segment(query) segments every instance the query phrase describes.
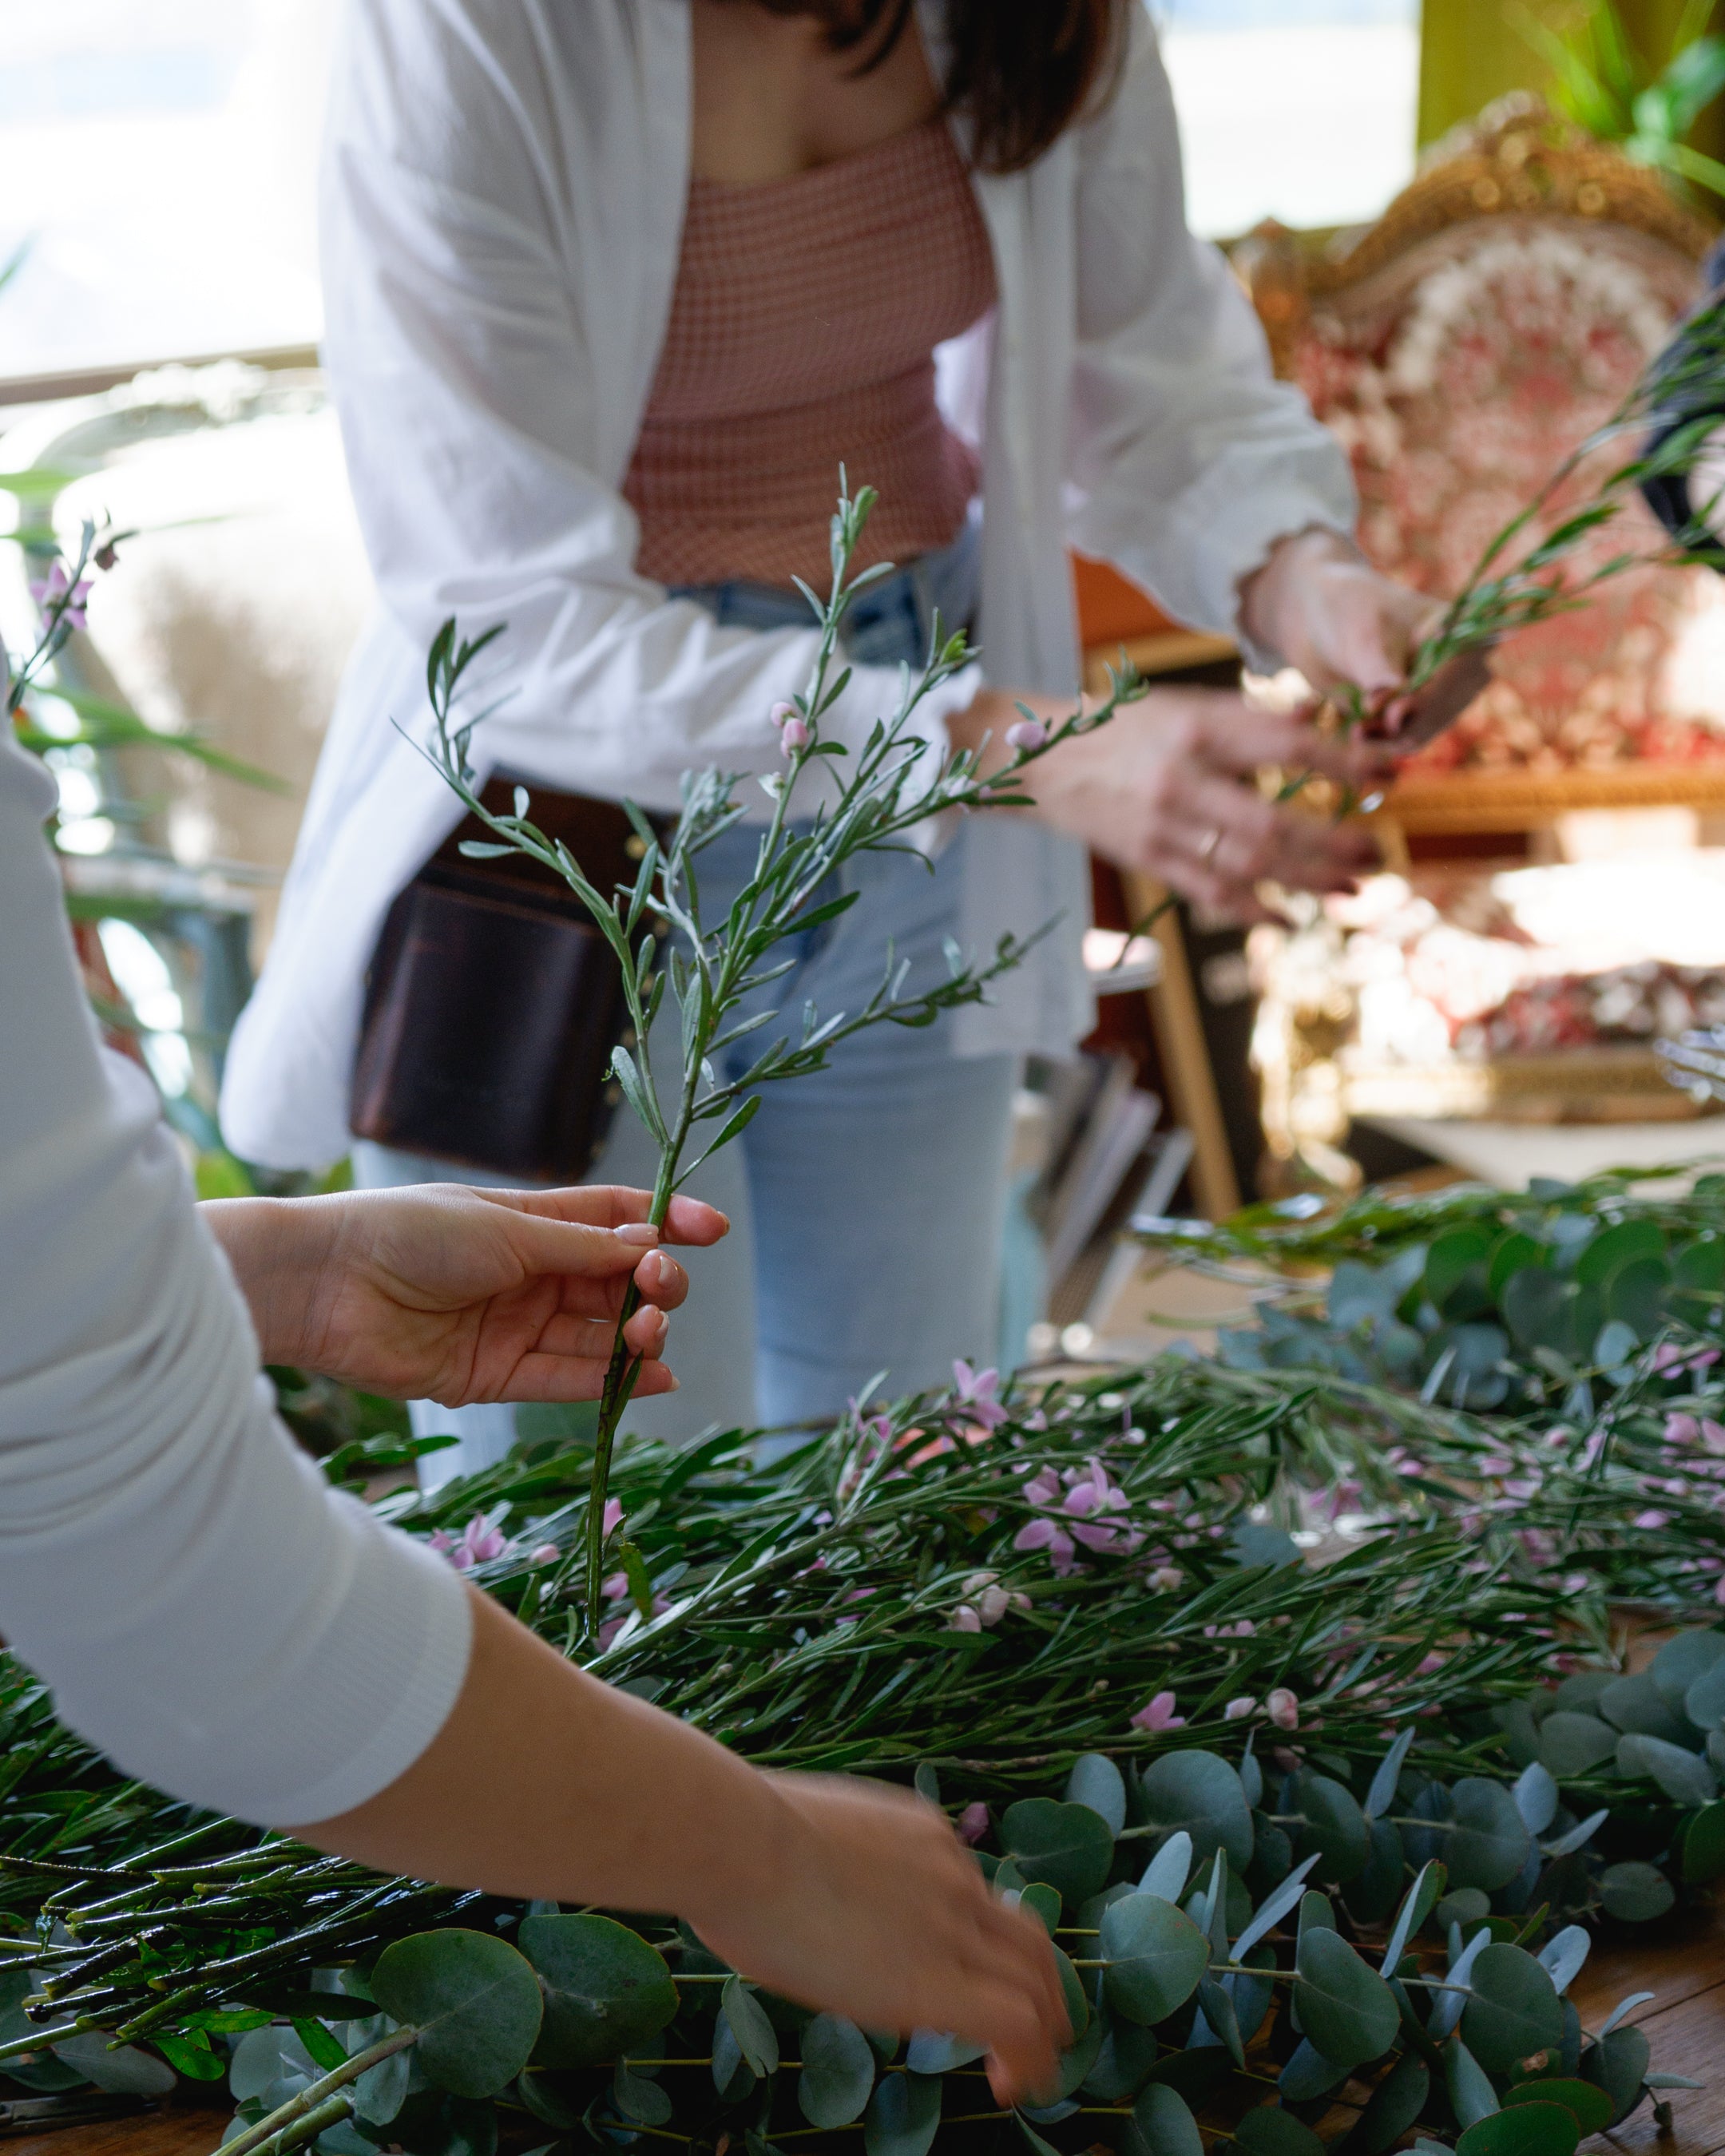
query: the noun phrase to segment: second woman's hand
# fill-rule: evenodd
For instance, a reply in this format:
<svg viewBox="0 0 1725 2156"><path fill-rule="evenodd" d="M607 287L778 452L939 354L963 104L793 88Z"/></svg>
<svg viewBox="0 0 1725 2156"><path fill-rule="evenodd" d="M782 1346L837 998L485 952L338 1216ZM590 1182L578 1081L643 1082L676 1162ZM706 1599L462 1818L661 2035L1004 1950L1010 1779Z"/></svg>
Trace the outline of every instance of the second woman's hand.
<svg viewBox="0 0 1725 2156"><path fill-rule="evenodd" d="M730 1225L716 1209L686 1197L674 1199L663 1231L648 1227L649 1194L616 1186L586 1186L545 1191L496 1191L440 1184L298 1199L241 1199L210 1203L199 1209L227 1255L253 1315L264 1363L301 1366L382 1396L430 1399L451 1408L477 1401L563 1401L597 1398L603 1385L615 1325L631 1277L644 1299L624 1336L643 1363L634 1392L639 1398L675 1389L675 1380L662 1360L667 1316L687 1295L687 1274L660 1244L716 1244Z"/></svg>
<svg viewBox="0 0 1725 2156"><path fill-rule="evenodd" d="M1322 737L1300 717L1256 709L1235 692L1185 687L1157 690L1120 711L1106 726L1062 743L1024 769L1022 784L1042 819L1077 838L1120 868L1157 880L1214 912L1245 921L1273 919L1255 894L1261 880L1320 893L1346 889L1378 864L1377 847L1363 831L1323 820L1306 808L1266 802L1250 783L1264 766L1317 772L1363 793L1384 782L1390 766L1383 746ZM961 745L976 746L985 733L999 744L1018 713L1012 696L988 690L951 726ZM1066 714L1061 706L1045 698L1030 703L1055 722Z"/></svg>

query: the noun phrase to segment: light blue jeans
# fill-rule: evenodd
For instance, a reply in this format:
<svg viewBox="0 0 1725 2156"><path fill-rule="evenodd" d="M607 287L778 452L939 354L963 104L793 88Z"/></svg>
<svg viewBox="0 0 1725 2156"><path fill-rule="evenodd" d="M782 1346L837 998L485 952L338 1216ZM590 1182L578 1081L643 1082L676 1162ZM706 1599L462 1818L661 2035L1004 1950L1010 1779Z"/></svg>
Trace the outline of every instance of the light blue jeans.
<svg viewBox="0 0 1725 2156"><path fill-rule="evenodd" d="M689 1301L673 1320L668 1357L682 1390L630 1409L629 1428L680 1443L715 1425L776 1426L830 1419L879 1373L892 1392L946 1383L955 1356L993 1360L999 1324L999 1271L1015 1058L954 1056L948 1017L924 1030L882 1025L838 1048L825 1072L763 1089L761 1107L742 1138L706 1165L689 1188L731 1214L732 1232L715 1250L681 1253L692 1279ZM945 978L944 941L958 932L963 831L930 869L900 854L861 856L848 872L863 897L846 915L783 946L794 968L763 994L795 1032L806 1000L826 1016L860 1007L880 984L888 954L911 961L911 988ZM866 664L922 664L936 607L947 628L968 622L974 608L974 529L950 548L869 589L848 623L847 655ZM454 1432L460 1444L421 1461L426 1486L501 1459L516 1435L512 1408L482 1406L449 1410L417 1402L413 1419L420 1434ZM691 593L724 625L768 629L808 622L806 603L770 588L734 583ZM716 922L752 867L759 833L737 826L701 857L703 918ZM355 1178L365 1188L430 1180L500 1184L506 1180L360 1142L354 1148ZM646 1134L624 1109L588 1180L651 1185L656 1161ZM737 1075L773 1036L770 1028L743 1040L721 1060ZM663 1068L675 1069L676 1014L668 1012Z"/></svg>

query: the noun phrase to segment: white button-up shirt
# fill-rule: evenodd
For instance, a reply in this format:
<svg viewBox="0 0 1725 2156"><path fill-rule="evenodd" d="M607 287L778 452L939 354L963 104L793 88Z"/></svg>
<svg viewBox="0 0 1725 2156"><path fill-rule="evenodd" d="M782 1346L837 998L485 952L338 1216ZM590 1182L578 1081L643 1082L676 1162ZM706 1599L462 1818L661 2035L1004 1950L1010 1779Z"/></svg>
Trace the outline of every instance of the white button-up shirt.
<svg viewBox="0 0 1725 2156"><path fill-rule="evenodd" d="M668 321L690 167L691 72L689 0L350 0L326 150L324 235L328 365L382 608L347 677L305 817L270 962L233 1042L222 1108L228 1141L242 1156L280 1167L321 1165L346 1149L349 1085L366 969L388 906L458 820L459 805L408 737L424 731L424 653L450 614L470 633L506 621L485 687L506 700L475 735L475 757L562 788L674 808L682 771L709 764L752 773L778 763L769 708L804 685L815 633L726 630L635 571L636 521L620 494ZM939 358L942 408L983 453L980 642L988 680L1024 690L1074 691L1079 665L1068 546L1116 563L1184 623L1232 632L1240 583L1278 537L1316 525L1351 529L1354 499L1343 455L1294 391L1273 381L1258 323L1219 254L1185 228L1177 125L1149 15L1136 9L1118 93L1024 172L974 180L995 257L996 311ZM1066 1050L1091 1022L1079 947L1089 906L1083 849L1025 817L978 818L968 833L963 939L973 948L1062 921L989 1006L959 1014L960 1050ZM895 699L893 671L860 666L828 726L856 742ZM924 708L938 728L983 676L971 669ZM941 7L924 0L921 27L939 73ZM785 293L786 334L796 334L797 294Z"/></svg>

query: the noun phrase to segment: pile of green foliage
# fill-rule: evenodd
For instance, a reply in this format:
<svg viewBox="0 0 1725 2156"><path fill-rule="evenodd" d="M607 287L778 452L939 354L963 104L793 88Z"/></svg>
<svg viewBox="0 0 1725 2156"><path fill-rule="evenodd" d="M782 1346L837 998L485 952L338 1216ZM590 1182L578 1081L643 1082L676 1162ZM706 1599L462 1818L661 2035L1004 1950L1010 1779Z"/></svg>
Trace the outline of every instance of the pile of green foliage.
<svg viewBox="0 0 1725 2156"><path fill-rule="evenodd" d="M987 1386L853 1419L767 1473L734 1432L685 1455L626 1443L610 1481L625 1516L607 1548L624 1585L590 1667L699 1723L760 1763L912 1778L960 1823L999 1886L1025 1896L1067 1955L1075 2041L1055 2102L1014 2117L993 2107L974 2056L931 2030L901 2046L757 1993L672 1922L519 1904L376 1876L125 1784L64 1730L22 1671L5 1678L7 1799L0 1823L0 2070L37 2090L226 2077L239 2107L232 2148L434 2155L661 2140L794 2152L812 2133L854 2131L870 2156L924 2156L937 2131L1060 2151L1112 2139L1127 2156L1199 2156L1194 2112L1221 2107L1258 2156L1314 2156L1343 2102L1349 2156L1372 2156L1416 2128L1469 2156L1559 2155L1659 2089L1643 2035L1622 2023L1585 2031L1566 1999L1596 1912L1643 1922L1725 1873L1725 1632L1692 1630L1638 1678L1614 1667L1610 1610L1627 1597L1694 1611L1725 1560L1725 1529L1697 1517L1678 1557L1660 1525L1672 1451L1455 1413L1324 1373L1301 1381L1172 1358L1144 1371L997 1404ZM567 1652L585 1636L583 1540L591 1450L547 1441L427 1502L403 1491L383 1508L472 1563L470 1575ZM1543 1511L1493 1494L1539 1476Z"/></svg>

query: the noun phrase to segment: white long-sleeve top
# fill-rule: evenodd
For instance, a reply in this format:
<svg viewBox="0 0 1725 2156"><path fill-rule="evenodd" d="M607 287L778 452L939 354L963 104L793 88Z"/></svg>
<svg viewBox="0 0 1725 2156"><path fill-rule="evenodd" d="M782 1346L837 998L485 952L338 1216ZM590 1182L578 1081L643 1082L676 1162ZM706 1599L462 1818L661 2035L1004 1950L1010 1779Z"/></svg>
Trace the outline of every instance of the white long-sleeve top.
<svg viewBox="0 0 1725 2156"><path fill-rule="evenodd" d="M377 1794L413 1762L446 1720L465 1677L470 1639L467 1593L444 1562L332 1491L275 1419L249 1316L227 1265L196 1212L182 1162L143 1074L101 1048L81 990L43 824L55 797L49 775L0 733L0 1634L52 1687L63 1719L130 1773L178 1797L268 1825L305 1825L336 1815Z"/></svg>
<svg viewBox="0 0 1725 2156"><path fill-rule="evenodd" d="M655 373L670 305L690 168L691 43L689 0L348 0L326 150L323 236L329 369L382 610L347 675L307 811L270 963L232 1045L223 1106L228 1140L241 1155L282 1166L323 1163L342 1152L363 974L389 902L459 819L455 799L390 723L424 732L424 653L451 613L470 632L506 621L486 687L509 700L478 732L475 757L560 788L674 809L683 770L715 764L749 774L776 767L770 706L804 686L815 633L728 631L636 572L637 521L619 492ZM1071 691L1079 668L1067 545L1115 562L1183 622L1233 631L1240 583L1279 537L1314 525L1351 529L1355 503L1345 458L1294 391L1274 382L1255 317L1219 254L1186 229L1177 123L1148 13L1136 8L1119 94L1021 173L975 177L999 293L994 313L939 357L943 410L981 449L983 504L979 638L989 679L1024 690ZM1083 850L1026 818L980 817L967 834L963 939L973 949L1062 920L990 1006L958 1014L959 1050L1066 1049L1092 1021L1080 949L1089 905ZM860 666L829 725L854 743L894 701L895 673ZM927 707L937 736L978 685L972 670ZM942 75L942 0L922 0L921 28Z"/></svg>

